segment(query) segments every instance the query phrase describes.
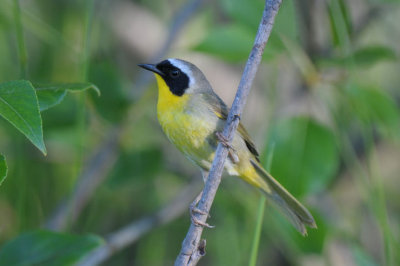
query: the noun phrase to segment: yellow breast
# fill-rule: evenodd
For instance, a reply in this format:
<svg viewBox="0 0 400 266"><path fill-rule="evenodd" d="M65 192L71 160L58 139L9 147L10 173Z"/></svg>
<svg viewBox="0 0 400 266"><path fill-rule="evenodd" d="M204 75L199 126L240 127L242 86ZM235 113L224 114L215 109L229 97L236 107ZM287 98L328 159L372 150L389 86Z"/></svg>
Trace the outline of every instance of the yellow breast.
<svg viewBox="0 0 400 266"><path fill-rule="evenodd" d="M186 94L179 96L174 95L169 89L167 85L161 77L156 74L159 93L157 107L157 113L159 122L170 141L175 144L177 148L183 152L187 157L201 166L202 166L204 160L208 162L213 150L206 141L206 138L213 133L214 128L210 121L192 113L188 113L186 109L191 95Z"/></svg>

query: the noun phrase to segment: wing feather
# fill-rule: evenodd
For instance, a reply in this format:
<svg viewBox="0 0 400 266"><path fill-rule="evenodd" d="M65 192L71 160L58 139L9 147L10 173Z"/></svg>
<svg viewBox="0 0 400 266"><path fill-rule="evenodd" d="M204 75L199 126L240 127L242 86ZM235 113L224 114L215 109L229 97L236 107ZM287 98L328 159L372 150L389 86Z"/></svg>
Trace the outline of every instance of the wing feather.
<svg viewBox="0 0 400 266"><path fill-rule="evenodd" d="M205 99L205 100L209 105L212 109L216 116L222 120L226 120L228 115L228 108L221 98L217 95L215 93L211 94L207 93L208 94L202 94ZM241 136L245 142L246 146L250 152L251 153L255 156L256 160L259 161L259 154L255 146L255 145L247 131L240 121L238 127L237 131Z"/></svg>

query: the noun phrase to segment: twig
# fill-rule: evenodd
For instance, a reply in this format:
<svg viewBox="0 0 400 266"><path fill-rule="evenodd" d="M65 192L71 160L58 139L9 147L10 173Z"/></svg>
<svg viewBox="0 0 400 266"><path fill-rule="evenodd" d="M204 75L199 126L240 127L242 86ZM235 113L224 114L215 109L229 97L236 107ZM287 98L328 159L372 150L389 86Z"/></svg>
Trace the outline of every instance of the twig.
<svg viewBox="0 0 400 266"><path fill-rule="evenodd" d="M198 192L198 188L201 182L199 178L195 177L192 182L185 187L176 198L175 198L168 204L154 214L140 219L128 225L109 235L105 244L97 248L87 255L81 262L76 265L81 266L91 266L100 264L116 253L135 242L141 237L156 227L167 223L175 219L187 210L188 203L192 200L194 194Z"/></svg>
<svg viewBox="0 0 400 266"><path fill-rule="evenodd" d="M230 144L236 131L240 118L242 112L253 81L263 54L264 49L270 35L273 25L275 17L283 0L266 0L265 6L253 47L247 62L231 109L228 116L226 124L224 128L223 135ZM221 176L224 168L224 164L228 154L228 148L219 142L211 169L203 191L203 195L197 207L203 212L195 212L195 218L201 222L205 223L217 190L221 180ZM200 241L203 228L192 223L186 236L182 244L182 248L175 262L175 266L196 265L199 260L204 254L204 242ZM201 248L199 248L199 243L202 243Z"/></svg>
<svg viewBox="0 0 400 266"><path fill-rule="evenodd" d="M66 199L62 201L47 221L45 227L54 230L64 230L68 224L72 224L77 219L96 189L103 181L107 176L117 159L119 149L118 144L120 137L124 127L127 123L125 121L118 125L114 126L107 134L104 139L103 143L91 157L87 161L81 175L77 179L78 181L72 194ZM200 7L204 0L192 0L184 4L173 21L167 38L164 44L160 50L156 55L157 59L164 57L172 45L173 41L184 26L193 13ZM142 91L146 87L150 80L146 72L142 71L136 82L135 91Z"/></svg>

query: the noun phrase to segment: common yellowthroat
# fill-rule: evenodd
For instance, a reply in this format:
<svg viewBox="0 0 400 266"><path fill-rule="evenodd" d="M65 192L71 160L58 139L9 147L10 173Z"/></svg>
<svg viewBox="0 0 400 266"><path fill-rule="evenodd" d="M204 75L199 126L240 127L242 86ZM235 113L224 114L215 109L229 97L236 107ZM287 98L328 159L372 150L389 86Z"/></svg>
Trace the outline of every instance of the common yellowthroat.
<svg viewBox="0 0 400 266"><path fill-rule="evenodd" d="M209 171L213 160L216 148L222 136L217 133L222 132L228 113L228 107L213 90L210 84L202 72L194 64L178 59L168 59L156 64L142 64L138 66L155 73L158 86L158 93L157 114L160 125L170 141L190 160L196 164L205 172ZM267 172L263 168L259 161L259 155L248 133L240 122L230 147L230 152L225 164L225 169L230 175L238 176L250 184L261 190L266 196L289 220L302 235L306 235L307 231L305 225L316 229L316 224L310 212Z"/></svg>

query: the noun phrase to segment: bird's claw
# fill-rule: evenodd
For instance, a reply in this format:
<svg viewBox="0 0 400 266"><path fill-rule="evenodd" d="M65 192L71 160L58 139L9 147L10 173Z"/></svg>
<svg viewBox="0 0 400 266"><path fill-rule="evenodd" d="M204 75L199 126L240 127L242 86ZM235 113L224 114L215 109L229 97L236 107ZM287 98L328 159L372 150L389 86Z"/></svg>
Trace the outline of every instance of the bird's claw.
<svg viewBox="0 0 400 266"><path fill-rule="evenodd" d="M197 226L201 226L209 228L213 228L216 226L212 226L205 222L200 221L195 217L195 213L197 213L203 215L207 215L207 219L208 218L212 217L208 213L197 208L197 205L199 201L202 194L201 192L192 203L191 203L189 207L191 220L193 224Z"/></svg>
<svg viewBox="0 0 400 266"><path fill-rule="evenodd" d="M231 150L235 151L235 150L232 146L228 141L226 138L221 132L218 131L215 133L219 141L220 142L225 146Z"/></svg>
<svg viewBox="0 0 400 266"><path fill-rule="evenodd" d="M190 208L191 215L194 215L192 214L197 213L203 215L207 215L208 218L212 217L210 216L211 215L206 212L201 210L194 205L191 205Z"/></svg>
<svg viewBox="0 0 400 266"><path fill-rule="evenodd" d="M207 212L203 211L198 208L197 208L195 204L190 204L190 219L194 225L199 226L201 226L209 228L213 228L216 226L210 225L208 223L200 221L195 217L194 216L195 213L198 213L203 215L207 215L208 218L212 217Z"/></svg>
<svg viewBox="0 0 400 266"><path fill-rule="evenodd" d="M222 133L217 131L216 134L216 135L218 139L223 145L229 149L228 154L229 152L229 156L233 163L235 163L235 164L239 162L239 159L236 153L236 151L233 147L228 141Z"/></svg>
<svg viewBox="0 0 400 266"><path fill-rule="evenodd" d="M211 229L215 227L216 226L209 225L208 223L200 221L192 215L191 218L192 223L196 226L200 226L204 227L211 228Z"/></svg>

